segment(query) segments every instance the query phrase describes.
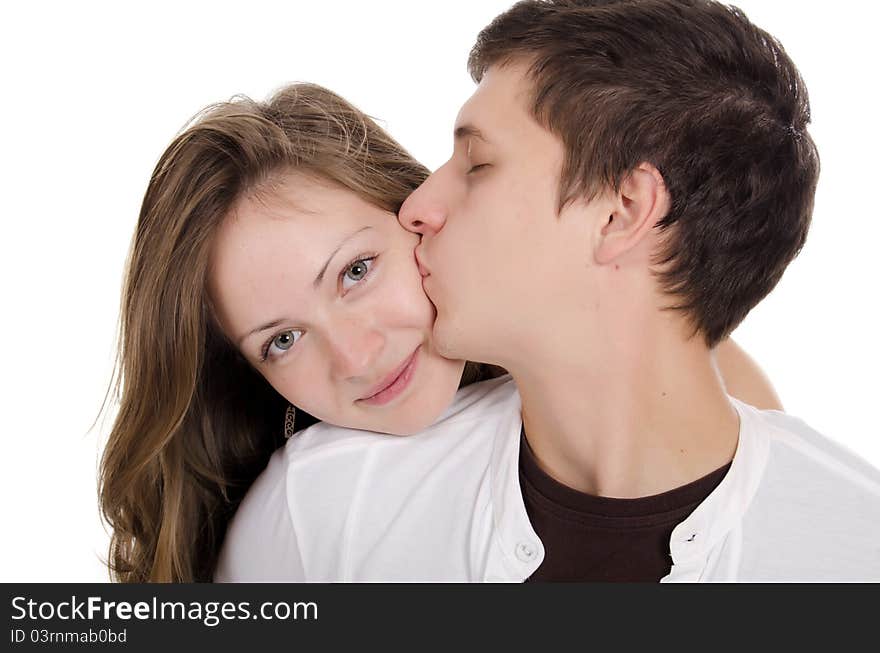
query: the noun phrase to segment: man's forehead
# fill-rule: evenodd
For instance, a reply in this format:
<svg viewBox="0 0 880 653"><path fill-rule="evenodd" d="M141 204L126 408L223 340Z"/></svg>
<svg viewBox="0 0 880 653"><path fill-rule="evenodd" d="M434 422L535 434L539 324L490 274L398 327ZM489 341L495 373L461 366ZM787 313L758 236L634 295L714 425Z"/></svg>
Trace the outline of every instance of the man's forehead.
<svg viewBox="0 0 880 653"><path fill-rule="evenodd" d="M526 64L517 62L491 66L484 74L481 81L470 98L462 106L455 121L454 134L456 138L472 136L486 140L485 130L490 124L498 122L501 117L506 116L514 117L518 112L530 118L527 108L531 92L531 83L528 78L528 68Z"/></svg>

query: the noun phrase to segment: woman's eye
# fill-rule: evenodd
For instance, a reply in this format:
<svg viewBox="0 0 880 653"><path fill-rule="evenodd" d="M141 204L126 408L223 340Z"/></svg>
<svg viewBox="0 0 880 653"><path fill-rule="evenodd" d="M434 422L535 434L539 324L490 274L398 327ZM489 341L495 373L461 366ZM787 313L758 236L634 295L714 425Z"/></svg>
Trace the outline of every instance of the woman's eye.
<svg viewBox="0 0 880 653"><path fill-rule="evenodd" d="M372 266L375 257L359 259L353 262L346 267L343 273L342 284L343 289L347 290L365 278L369 272Z"/></svg>
<svg viewBox="0 0 880 653"><path fill-rule="evenodd" d="M283 351L287 350L297 341L299 332L291 330L292 331L286 331L276 336L272 341L272 345Z"/></svg>
<svg viewBox="0 0 880 653"><path fill-rule="evenodd" d="M478 164L470 167L467 172L468 175L472 174L489 166L489 164Z"/></svg>
<svg viewBox="0 0 880 653"><path fill-rule="evenodd" d="M275 335L271 340L267 342L263 349L261 360L265 361L268 358L272 357L273 354L278 355L288 350L298 341L302 334L302 331L296 330L288 330Z"/></svg>

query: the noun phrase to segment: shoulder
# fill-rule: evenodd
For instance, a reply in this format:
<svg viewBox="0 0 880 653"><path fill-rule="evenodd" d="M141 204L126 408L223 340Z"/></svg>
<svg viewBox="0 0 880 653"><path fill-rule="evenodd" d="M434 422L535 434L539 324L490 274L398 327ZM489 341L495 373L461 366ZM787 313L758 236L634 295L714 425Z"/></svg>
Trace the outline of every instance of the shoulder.
<svg viewBox="0 0 880 653"><path fill-rule="evenodd" d="M452 404L436 422L418 435L394 436L318 423L298 433L273 455L268 465L250 489L230 525L215 579L257 580L272 574L276 580L340 578L338 548L351 537L352 517L364 508L364 496L387 507L417 492L428 492L439 501L444 493L432 483L457 482L483 474L491 456L496 434L504 430L509 419L519 419L519 396L509 376L476 383L459 390ZM285 577L278 578L279 564Z"/></svg>
<svg viewBox="0 0 880 653"><path fill-rule="evenodd" d="M457 437L471 436L474 422L479 422L486 436L492 435L492 427L496 421L519 411L519 395L509 374L501 377L469 385L459 390L452 403L433 424L420 433L408 436L397 436L340 427L324 423L318 423L294 436L284 448L284 455L289 465L301 468L325 459L340 461L347 458L355 460L377 450L387 449L402 450L410 449L419 450L429 448L435 440L455 441Z"/></svg>
<svg viewBox="0 0 880 653"><path fill-rule="evenodd" d="M769 439L771 461L784 466L794 473L803 473L809 470L814 477L837 487L860 487L869 496L874 496L880 503L880 471L855 453L814 429L801 419L781 411L751 409Z"/></svg>
<svg viewBox="0 0 880 653"><path fill-rule="evenodd" d="M451 405L431 426L419 433L407 436L398 436L338 427L324 423L316 424L293 437L284 448L282 454L287 471L289 498L295 512L304 494L311 497L319 492L333 498L331 502L340 509L354 500L358 485L369 485L378 473L402 486L412 480L414 470L433 467L444 460L460 459L464 451L490 450L497 434L512 415L519 419L519 396L509 376L470 385L458 391Z"/></svg>
<svg viewBox="0 0 880 653"><path fill-rule="evenodd" d="M298 581L302 576L302 567L295 535L289 512L286 488L287 465L283 449L279 449L272 456L266 468L250 487L227 529L214 575L215 582Z"/></svg>
<svg viewBox="0 0 880 653"><path fill-rule="evenodd" d="M519 408L519 395L515 384L509 373L499 377L472 384L461 389L457 393L452 403L437 422L478 417L484 417L498 413L507 414L511 407Z"/></svg>
<svg viewBox="0 0 880 653"><path fill-rule="evenodd" d="M809 426L802 420L782 412L751 409L751 415L762 436L766 436L768 449L765 469L753 503L746 516L746 524L757 542L763 542L754 550L774 550L779 556L765 556L765 560L773 560L778 573L788 565L794 565L789 576L802 579L829 580L880 580L880 471L852 452ZM756 558L752 563L757 567L763 563Z"/></svg>

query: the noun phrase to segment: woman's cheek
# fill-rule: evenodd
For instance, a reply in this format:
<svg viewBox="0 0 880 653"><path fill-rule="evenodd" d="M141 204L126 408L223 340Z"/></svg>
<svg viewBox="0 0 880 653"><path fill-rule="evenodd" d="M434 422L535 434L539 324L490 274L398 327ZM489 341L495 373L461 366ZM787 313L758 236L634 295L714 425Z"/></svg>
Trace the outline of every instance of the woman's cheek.
<svg viewBox="0 0 880 653"><path fill-rule="evenodd" d="M382 320L385 326L429 328L433 324L434 310L422 287L422 279L415 264L406 265L404 261L398 261L396 265L385 270L386 274L381 281L381 290L375 294L376 301L374 305L379 314L384 316Z"/></svg>
<svg viewBox="0 0 880 653"><path fill-rule="evenodd" d="M272 387L290 403L313 415L322 415L328 413L327 398L335 395L325 384L326 371L322 370L321 360L317 357L315 352L302 350L296 361L287 361L281 362L267 379Z"/></svg>

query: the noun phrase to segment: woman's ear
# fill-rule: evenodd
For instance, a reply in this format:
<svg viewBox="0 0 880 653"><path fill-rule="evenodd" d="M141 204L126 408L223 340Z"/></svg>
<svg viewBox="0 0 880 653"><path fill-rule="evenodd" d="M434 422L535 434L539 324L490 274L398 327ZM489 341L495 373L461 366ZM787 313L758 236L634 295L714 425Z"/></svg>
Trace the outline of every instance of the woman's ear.
<svg viewBox="0 0 880 653"><path fill-rule="evenodd" d="M595 260L600 264L608 264L635 248L650 232L656 223L664 217L669 210L670 200L662 175L652 164L642 163L627 175L622 182L613 202L612 212L603 226L595 245Z"/></svg>

